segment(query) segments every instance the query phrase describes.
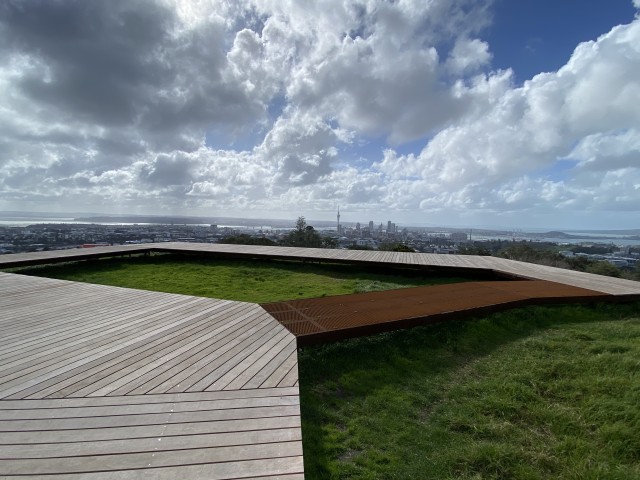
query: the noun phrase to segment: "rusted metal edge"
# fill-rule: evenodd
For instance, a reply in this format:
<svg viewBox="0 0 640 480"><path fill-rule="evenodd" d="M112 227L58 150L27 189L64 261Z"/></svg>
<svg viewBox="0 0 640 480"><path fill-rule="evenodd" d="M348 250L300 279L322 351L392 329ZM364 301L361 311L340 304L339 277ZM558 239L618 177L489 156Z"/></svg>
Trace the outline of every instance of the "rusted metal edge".
<svg viewBox="0 0 640 480"><path fill-rule="evenodd" d="M602 295L548 298L528 298L509 301L498 304L488 305L447 312L433 314L425 316L404 319L313 333L296 336L297 346L300 347L330 343L347 339L421 326L455 320L468 319L475 316L480 316L500 312L520 307L571 304L623 303L636 301L640 300L640 295L618 296L603 294Z"/></svg>

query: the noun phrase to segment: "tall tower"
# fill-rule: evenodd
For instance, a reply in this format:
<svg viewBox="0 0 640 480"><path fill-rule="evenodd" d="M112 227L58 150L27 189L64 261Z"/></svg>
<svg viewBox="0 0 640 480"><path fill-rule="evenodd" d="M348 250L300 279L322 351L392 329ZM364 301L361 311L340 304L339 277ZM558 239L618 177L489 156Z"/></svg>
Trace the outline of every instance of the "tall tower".
<svg viewBox="0 0 640 480"><path fill-rule="evenodd" d="M340 217L340 213L339 208L338 206L337 219L337 232L339 236L341 234Z"/></svg>

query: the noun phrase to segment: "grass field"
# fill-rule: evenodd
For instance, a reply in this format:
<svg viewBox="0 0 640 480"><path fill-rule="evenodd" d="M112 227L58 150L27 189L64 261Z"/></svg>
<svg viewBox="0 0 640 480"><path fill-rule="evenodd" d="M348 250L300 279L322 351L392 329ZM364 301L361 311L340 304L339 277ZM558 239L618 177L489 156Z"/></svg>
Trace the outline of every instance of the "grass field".
<svg viewBox="0 0 640 480"><path fill-rule="evenodd" d="M14 270L18 273L107 285L259 303L304 298L349 294L415 286L463 282L471 279L392 271L388 273L380 273L347 265L329 264L313 264L293 262L221 260L202 257L171 255L154 255L79 262Z"/></svg>
<svg viewBox="0 0 640 480"><path fill-rule="evenodd" d="M306 479L361 479L640 479L640 304L596 307L534 307L506 312L473 321L448 323L347 341L322 347L306 348L299 355Z"/></svg>

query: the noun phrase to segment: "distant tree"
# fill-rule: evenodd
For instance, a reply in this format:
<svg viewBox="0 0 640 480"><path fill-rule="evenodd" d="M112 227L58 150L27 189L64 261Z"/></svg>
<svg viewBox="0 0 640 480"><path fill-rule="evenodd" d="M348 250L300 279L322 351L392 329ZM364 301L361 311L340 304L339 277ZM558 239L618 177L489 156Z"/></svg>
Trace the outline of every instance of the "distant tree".
<svg viewBox="0 0 640 480"><path fill-rule="evenodd" d="M586 272L595 274L602 275L619 278L622 274L621 270L613 264L603 261L597 261L591 265L586 268Z"/></svg>
<svg viewBox="0 0 640 480"><path fill-rule="evenodd" d="M404 244L395 242L384 242L379 245L378 250L386 251L403 252L415 252L414 249Z"/></svg>
<svg viewBox="0 0 640 480"><path fill-rule="evenodd" d="M458 254L463 255L472 255L487 256L491 256L491 251L483 245L469 244L461 244L458 248Z"/></svg>
<svg viewBox="0 0 640 480"><path fill-rule="evenodd" d="M352 250L373 250L373 248L371 246L367 245L362 245L352 244L347 247L347 249Z"/></svg>
<svg viewBox="0 0 640 480"><path fill-rule="evenodd" d="M570 268L565 258L556 251L542 245L526 242L517 242L511 244L505 248L498 252L498 256L514 260L551 266L562 268Z"/></svg>
<svg viewBox="0 0 640 480"><path fill-rule="evenodd" d="M277 245L277 243L267 238L261 237L253 237L246 234L242 234L235 236L228 236L223 238L219 240L219 243L226 244L258 245L273 246Z"/></svg>
<svg viewBox="0 0 640 480"><path fill-rule="evenodd" d="M508 246L499 252L499 256L509 259L514 260L535 263L540 259L540 253L525 243L515 243Z"/></svg>
<svg viewBox="0 0 640 480"><path fill-rule="evenodd" d="M589 267L595 263L595 261L583 256L576 256L572 257L564 258L570 269L580 271L586 271Z"/></svg>
<svg viewBox="0 0 640 480"><path fill-rule="evenodd" d="M296 247L319 248L323 247L323 237L315 231L314 227L307 225L305 217L301 215L296 222L296 228L289 233L282 242L283 245Z"/></svg>
<svg viewBox="0 0 640 480"><path fill-rule="evenodd" d="M324 236L323 238L322 236L322 248L332 249L337 247L337 241L334 239L328 236Z"/></svg>
<svg viewBox="0 0 640 480"><path fill-rule="evenodd" d="M579 245L574 245L568 248L575 253L582 253L600 255L611 253L618 249L616 246L612 244L608 245L591 245L587 246Z"/></svg>

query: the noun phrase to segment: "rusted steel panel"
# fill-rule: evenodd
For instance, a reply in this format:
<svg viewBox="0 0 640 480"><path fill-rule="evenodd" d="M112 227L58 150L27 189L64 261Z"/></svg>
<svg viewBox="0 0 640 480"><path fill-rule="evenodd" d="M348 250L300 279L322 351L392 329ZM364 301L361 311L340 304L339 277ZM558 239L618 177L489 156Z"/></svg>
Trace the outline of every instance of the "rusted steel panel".
<svg viewBox="0 0 640 480"><path fill-rule="evenodd" d="M324 342L438 321L489 312L522 305L555 303L590 302L611 299L612 296L599 292L547 281L532 280L528 281L508 281L474 282L400 289L369 293L307 299L262 304L263 308L279 321L297 337L299 345Z"/></svg>

